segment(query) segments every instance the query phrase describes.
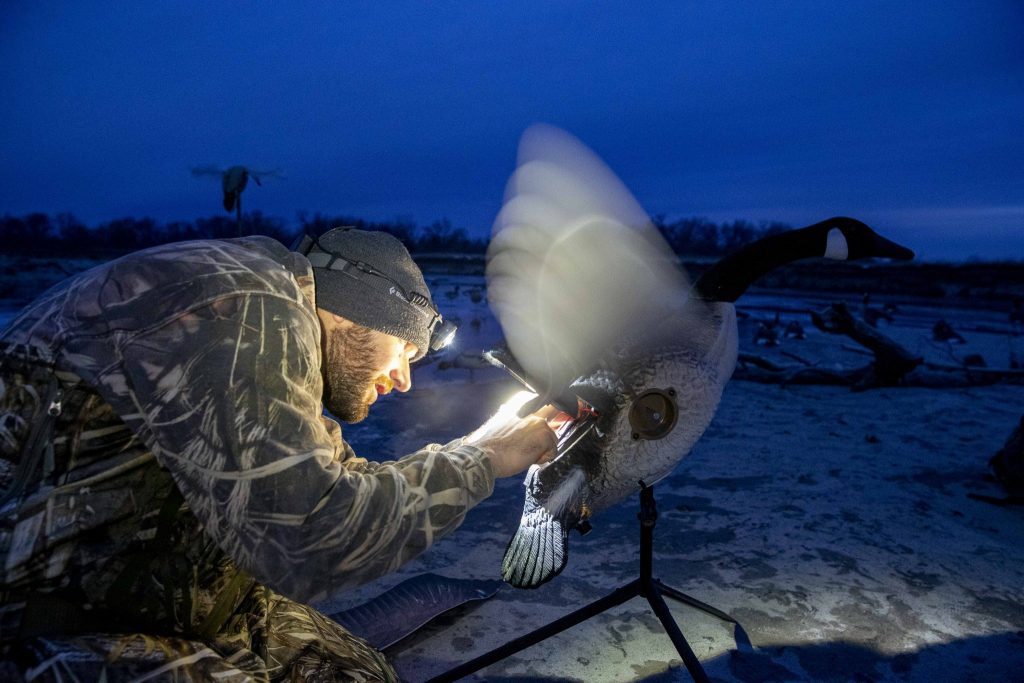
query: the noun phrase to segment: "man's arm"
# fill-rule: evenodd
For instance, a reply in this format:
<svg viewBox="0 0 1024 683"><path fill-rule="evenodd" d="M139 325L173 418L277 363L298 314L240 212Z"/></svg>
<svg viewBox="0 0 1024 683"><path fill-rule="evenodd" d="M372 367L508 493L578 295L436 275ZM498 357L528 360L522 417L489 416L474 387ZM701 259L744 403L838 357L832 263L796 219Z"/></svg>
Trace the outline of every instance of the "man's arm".
<svg viewBox="0 0 1024 683"><path fill-rule="evenodd" d="M188 504L216 541L239 565L275 589L297 600L313 600L336 588L360 584L391 571L429 547L434 540L459 526L467 510L492 493L495 473L487 449L457 441L444 447L429 447L389 464L346 462L352 451L321 420L321 380L319 372L319 327L313 312L292 300L263 294L230 297L122 342L123 371L152 449L161 463L171 471Z"/></svg>

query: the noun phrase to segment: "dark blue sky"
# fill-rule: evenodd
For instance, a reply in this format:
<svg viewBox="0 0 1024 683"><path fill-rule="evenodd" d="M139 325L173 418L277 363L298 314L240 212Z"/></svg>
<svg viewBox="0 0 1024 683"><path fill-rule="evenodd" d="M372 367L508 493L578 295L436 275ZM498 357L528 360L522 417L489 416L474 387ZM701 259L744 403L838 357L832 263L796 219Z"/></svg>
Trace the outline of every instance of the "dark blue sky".
<svg viewBox="0 0 1024 683"><path fill-rule="evenodd" d="M292 220L299 209L388 219L403 215L424 224L443 216L479 235L488 234L514 163L517 137L533 121L565 126L602 156L651 214L809 223L836 213L857 216L930 258L1024 257L1024 2L1014 2L887 2L641 3L570 2L336 3L120 2L5 2L0 12L0 213L69 211L89 223L128 215L172 219L210 215L221 209L216 179L191 177L189 167L204 164L281 168L288 176L245 191L245 207Z"/></svg>

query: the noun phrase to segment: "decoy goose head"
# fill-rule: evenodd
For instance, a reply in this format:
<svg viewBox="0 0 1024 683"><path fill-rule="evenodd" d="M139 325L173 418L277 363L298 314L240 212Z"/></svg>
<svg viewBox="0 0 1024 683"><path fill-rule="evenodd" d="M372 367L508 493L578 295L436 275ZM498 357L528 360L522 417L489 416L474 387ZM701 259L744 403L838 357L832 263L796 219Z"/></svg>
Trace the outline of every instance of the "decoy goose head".
<svg viewBox="0 0 1024 683"><path fill-rule="evenodd" d="M880 235L861 221L846 217L833 217L806 227L767 236L722 259L703 274L694 285L698 297L705 301L734 302L758 278L780 266L802 259L823 257L836 260L853 260L874 257L907 260L915 258L912 251Z"/></svg>
<svg viewBox="0 0 1024 683"><path fill-rule="evenodd" d="M835 260L853 260L872 257L877 257L901 260L910 260L914 258L914 252L880 235L862 222L855 219L844 217L837 217L818 224L828 228L824 256Z"/></svg>

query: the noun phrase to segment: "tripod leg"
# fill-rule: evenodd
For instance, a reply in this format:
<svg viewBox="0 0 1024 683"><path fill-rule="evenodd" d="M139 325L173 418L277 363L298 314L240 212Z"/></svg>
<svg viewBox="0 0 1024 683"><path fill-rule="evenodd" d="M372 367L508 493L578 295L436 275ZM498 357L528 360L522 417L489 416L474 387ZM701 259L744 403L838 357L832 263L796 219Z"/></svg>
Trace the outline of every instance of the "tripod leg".
<svg viewBox="0 0 1024 683"><path fill-rule="evenodd" d="M706 673L675 621L667 606L656 587L648 591L646 596L653 610L658 617L681 657L684 664L696 683L710 683Z"/></svg>
<svg viewBox="0 0 1024 683"><path fill-rule="evenodd" d="M430 679L427 683L443 683L455 681L570 628L598 614L640 595L640 580L634 580L609 594L559 619L481 655L474 659Z"/></svg>
<svg viewBox="0 0 1024 683"><path fill-rule="evenodd" d="M718 618L735 624L738 623L735 618L724 612L670 586L664 584L655 578L654 582L659 590L665 595Z"/></svg>
<svg viewBox="0 0 1024 683"><path fill-rule="evenodd" d="M693 597L664 584L656 579L652 581L655 587L666 596L674 599L734 625L734 636L739 650L748 652L754 650L751 641L740 623L730 615Z"/></svg>

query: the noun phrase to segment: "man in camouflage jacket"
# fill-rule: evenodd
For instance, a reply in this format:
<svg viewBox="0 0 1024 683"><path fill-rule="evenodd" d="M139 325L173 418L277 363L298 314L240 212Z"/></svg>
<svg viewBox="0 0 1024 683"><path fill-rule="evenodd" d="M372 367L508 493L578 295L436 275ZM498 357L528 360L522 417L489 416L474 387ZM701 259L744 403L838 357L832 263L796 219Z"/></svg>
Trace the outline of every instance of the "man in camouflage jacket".
<svg viewBox="0 0 1024 683"><path fill-rule="evenodd" d="M459 525L467 511L492 492L495 477L513 475L554 452L554 435L539 417L515 422L470 444L467 439L426 447L395 462L377 463L355 457L336 422L323 416L324 405L346 422L360 420L379 393L410 388L409 363L424 355L438 317L422 276L398 241L384 234L339 229L323 235L307 257L266 238L188 242L141 251L83 273L47 291L0 332L0 643L0 676L38 680L388 680L396 677L383 655L307 605L333 591L370 581L400 566Z"/></svg>

